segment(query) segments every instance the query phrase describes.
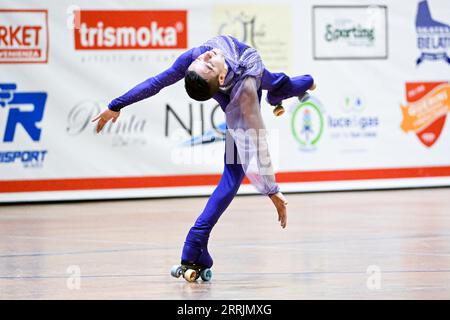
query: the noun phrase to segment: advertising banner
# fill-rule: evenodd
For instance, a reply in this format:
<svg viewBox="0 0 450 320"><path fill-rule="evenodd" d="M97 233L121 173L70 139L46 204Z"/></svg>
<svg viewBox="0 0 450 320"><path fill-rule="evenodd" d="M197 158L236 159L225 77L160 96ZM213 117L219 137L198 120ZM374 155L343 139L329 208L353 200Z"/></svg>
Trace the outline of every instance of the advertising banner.
<svg viewBox="0 0 450 320"><path fill-rule="evenodd" d="M314 55L315 59L364 59L387 58L388 43L387 6L369 5L367 6L313 6L313 12L314 44Z"/></svg>
<svg viewBox="0 0 450 320"><path fill-rule="evenodd" d="M210 195L219 181L223 169L226 125L224 113L216 101L199 102L188 98L183 80L163 89L155 95L122 109L118 122L107 124L101 133L97 134L92 119L114 99L145 80L168 69L180 55L219 34L231 35L257 49L267 70L294 76L311 74L317 86L309 100L300 102L295 96L284 101L285 114L276 118L262 91L261 113L269 134L269 145L278 183L283 192L450 186L450 126L446 118L450 110L450 3L446 0L383 1L347 1L343 2L312 0L278 2L249 0L239 2L195 0L183 3L172 1L111 1L89 0L7 1L0 2L0 202ZM239 193L257 193L246 178Z"/></svg>

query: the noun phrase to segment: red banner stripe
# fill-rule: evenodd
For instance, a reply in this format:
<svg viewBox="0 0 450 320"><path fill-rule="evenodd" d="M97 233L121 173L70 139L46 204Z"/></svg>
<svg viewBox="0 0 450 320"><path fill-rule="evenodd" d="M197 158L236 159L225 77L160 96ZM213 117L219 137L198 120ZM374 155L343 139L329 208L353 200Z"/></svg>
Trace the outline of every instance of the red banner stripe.
<svg viewBox="0 0 450 320"><path fill-rule="evenodd" d="M23 192L56 191L97 190L143 188L174 187L205 186L216 185L220 179L221 174L206 174L204 175L151 176L139 177L125 177L91 178L57 179L25 180L0 180L0 193ZM281 172L276 175L278 183L292 183L311 182L361 180L382 179L412 178L435 177L450 177L450 166L434 167L395 168L373 169L339 170L317 171ZM248 179L244 179L244 184L249 184Z"/></svg>

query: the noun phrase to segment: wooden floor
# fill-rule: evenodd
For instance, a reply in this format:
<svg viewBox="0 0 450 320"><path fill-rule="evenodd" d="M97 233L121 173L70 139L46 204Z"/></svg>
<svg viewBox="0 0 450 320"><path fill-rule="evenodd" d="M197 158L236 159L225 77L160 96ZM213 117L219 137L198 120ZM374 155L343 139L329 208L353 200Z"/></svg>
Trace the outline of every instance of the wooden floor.
<svg viewBox="0 0 450 320"><path fill-rule="evenodd" d="M288 194L289 207L287 228L283 230L278 225L275 212L269 200L262 196L238 196L216 226L211 237L209 248L215 262L212 281L192 283L169 276L171 265L178 263L183 243L187 232L206 202L206 198L173 199L0 206L0 299L450 299L450 189L425 189L421 190L300 194ZM379 274L367 273L371 270L380 270ZM81 278L75 277L79 270Z"/></svg>

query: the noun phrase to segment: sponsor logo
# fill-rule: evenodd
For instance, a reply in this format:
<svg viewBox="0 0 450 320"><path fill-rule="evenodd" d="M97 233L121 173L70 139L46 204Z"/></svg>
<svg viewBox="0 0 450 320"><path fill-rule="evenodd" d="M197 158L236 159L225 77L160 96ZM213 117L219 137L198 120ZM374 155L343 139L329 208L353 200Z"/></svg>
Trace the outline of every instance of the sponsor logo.
<svg viewBox="0 0 450 320"><path fill-rule="evenodd" d="M450 48L450 28L449 24L440 22L433 19L429 8L427 0L419 1L416 19L417 46L421 53L420 57L416 61L416 66L427 60L433 61L442 60L450 64L450 57L447 55Z"/></svg>
<svg viewBox="0 0 450 320"><path fill-rule="evenodd" d="M12 143L17 140L24 141L28 139L34 142L40 142L42 129L38 126L43 117L47 97L47 93L43 92L16 92L18 86L13 83L4 83L0 85L0 111L7 112L5 128L3 137L1 138L4 143ZM19 150L2 150L0 153L0 163L9 163L20 162L26 167L38 167L42 165L48 152L47 150ZM18 128L21 128L20 133L20 137L18 137Z"/></svg>
<svg viewBox="0 0 450 320"><path fill-rule="evenodd" d="M220 110L220 105L215 105L212 109L207 108L209 123L205 118L205 107L203 103L200 103L199 109L200 113L194 113L192 104L190 103L188 108L189 112L188 121L183 121L182 116L173 108L167 104L165 110L165 136L168 137L175 132L175 135L182 140L179 147L193 146L217 142L225 140L226 128L226 123L217 119L217 111ZM205 125L209 126L209 129L205 129ZM186 134L189 137L186 141Z"/></svg>
<svg viewBox="0 0 450 320"><path fill-rule="evenodd" d="M314 59L387 59L387 6L381 6L373 5L371 6L313 6L313 51Z"/></svg>
<svg viewBox="0 0 450 320"><path fill-rule="evenodd" d="M348 42L349 45L356 46L373 46L375 38L374 33L375 29L373 27L369 28L365 28L360 25L355 26L348 28L339 28L339 26L334 26L331 24L327 24L326 27L325 40L328 42L340 41L342 40Z"/></svg>
<svg viewBox="0 0 450 320"><path fill-rule="evenodd" d="M165 116L165 135L169 144L173 146L171 150L171 160L173 164L182 165L222 165L223 150L220 146L224 143L226 156L225 162L229 164L236 163L251 163L256 153L255 145L259 146L257 150L260 161L258 165L262 174L272 174L272 169L268 155L269 145L274 169L278 166L279 144L279 135L278 130L255 129L251 128L236 128L232 129L228 128L224 119L224 114L218 104L214 105L200 103L194 107L190 102L188 108L184 108L178 112L166 103Z"/></svg>
<svg viewBox="0 0 450 320"><path fill-rule="evenodd" d="M128 11L80 10L75 13L79 15L76 20L80 27L74 29L75 37L75 50L123 50L127 49L136 50L161 49L182 49L187 48L187 11L158 11L130 10Z"/></svg>
<svg viewBox="0 0 450 320"><path fill-rule="evenodd" d="M0 151L0 163L9 163L20 162L25 166L23 167L27 167L34 166L32 167L40 166L44 161L45 157L47 153L47 150L20 151L19 150L15 151L5 151L7 152Z"/></svg>
<svg viewBox="0 0 450 320"><path fill-rule="evenodd" d="M421 142L427 147L433 146L439 137L444 126L447 114L450 110L450 84L447 82L410 82L405 85L407 104L401 105L401 109L403 118L400 127L405 133L414 132Z"/></svg>
<svg viewBox="0 0 450 320"><path fill-rule="evenodd" d="M292 112L291 125L291 131L295 140L296 140L302 151L311 151L315 150L318 143L322 137L325 125L323 107L320 101L316 97L312 97L307 101L299 104Z"/></svg>
<svg viewBox="0 0 450 320"><path fill-rule="evenodd" d="M172 105L166 104L165 108L164 125L164 133L167 143L172 146L170 154L171 163L178 165L220 165L223 158L223 150L218 143L224 143L227 132L223 113L217 111L221 110L220 105L216 104L215 105L200 103L196 105L189 103L187 108L179 108Z"/></svg>
<svg viewBox="0 0 450 320"><path fill-rule="evenodd" d="M102 136L111 141L112 147L137 146L148 145L149 134L148 130L148 121L145 119L132 114L122 114L116 123L108 122L103 129L101 133ZM87 133L93 136L97 136L96 127L92 125L91 120L99 113L106 108L107 104L108 103L100 101L85 100L79 102L70 109L67 119L67 124L66 131L69 136L78 136Z"/></svg>
<svg viewBox="0 0 450 320"><path fill-rule="evenodd" d="M260 40L264 40L266 33L259 23L257 25L257 15L249 15L243 12L231 16L229 20L225 21L219 25L218 30L218 35L226 34L230 34L238 39L243 42L251 46L256 49L259 49L260 45Z"/></svg>
<svg viewBox="0 0 450 320"><path fill-rule="evenodd" d="M364 99L360 95L350 94L344 97L338 108L325 112L324 105L313 95L309 100L300 104L293 108L291 123L291 130L294 138L299 145L301 151L315 151L320 141L325 137L325 139L337 142L336 146L339 146L342 152L358 152L365 151L365 142L369 139L377 138L380 125L380 120L378 116L368 113Z"/></svg>
<svg viewBox="0 0 450 320"><path fill-rule="evenodd" d="M48 30L48 14L47 10L0 10L0 63L47 63L48 59L48 47L49 43Z"/></svg>
<svg viewBox="0 0 450 320"><path fill-rule="evenodd" d="M380 120L378 116L374 115L368 115L365 111L365 103L363 98L357 95L348 95L340 105L342 112L339 114L328 115L327 120L327 125L332 139L355 139L374 138L378 136L378 132L377 130L380 124Z"/></svg>
<svg viewBox="0 0 450 320"><path fill-rule="evenodd" d="M289 71L292 67L292 36L293 24L292 7L288 5L276 4L259 4L257 5L245 4L222 5L214 6L213 15L213 28L218 35L226 34L234 37L250 46L257 49L268 69Z"/></svg>
<svg viewBox="0 0 450 320"><path fill-rule="evenodd" d="M193 137L187 140L182 143L182 146L193 146L205 144L222 141L225 140L226 128L226 124L227 123L223 122L219 124L218 124L216 128L209 129L205 132L202 134L193 136Z"/></svg>

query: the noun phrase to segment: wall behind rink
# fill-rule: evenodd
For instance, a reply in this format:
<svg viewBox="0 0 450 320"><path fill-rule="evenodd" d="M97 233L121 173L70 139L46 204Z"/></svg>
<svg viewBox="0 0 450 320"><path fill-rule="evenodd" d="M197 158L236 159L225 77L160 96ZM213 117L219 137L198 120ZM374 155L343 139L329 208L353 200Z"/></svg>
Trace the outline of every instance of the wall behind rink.
<svg viewBox="0 0 450 320"><path fill-rule="evenodd" d="M162 90L158 95L125 108L118 122L105 128L101 135L96 135L90 120L113 99L147 78L165 70L178 55L220 33L232 35L259 49L267 69L292 75L312 74L318 85L311 100L301 105L295 97L284 102L286 113L281 117L274 117L270 106L263 99L261 108L270 136L269 143L282 191L346 190L450 185L450 126L446 120L450 107L450 4L447 0L371 1L188 1L56 1L25 1L2 1L0 5L0 202L147 197L209 194L220 178L223 165L224 140L224 114L213 100L203 104L189 99L181 82ZM239 192L254 193L255 189L245 181ZM80 10L80 15L73 15L74 10Z"/></svg>

